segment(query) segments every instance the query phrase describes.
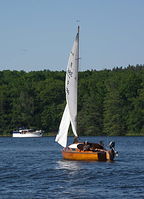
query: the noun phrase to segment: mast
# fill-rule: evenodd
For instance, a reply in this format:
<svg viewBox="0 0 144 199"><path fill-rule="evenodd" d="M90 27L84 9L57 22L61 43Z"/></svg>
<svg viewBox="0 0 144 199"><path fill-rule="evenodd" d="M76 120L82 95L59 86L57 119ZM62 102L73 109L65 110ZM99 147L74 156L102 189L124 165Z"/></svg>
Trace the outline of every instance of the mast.
<svg viewBox="0 0 144 199"><path fill-rule="evenodd" d="M80 60L79 55L79 40L80 36L79 38L80 30L80 26L78 26L78 69L79 67L79 58Z"/></svg>
<svg viewBox="0 0 144 199"><path fill-rule="evenodd" d="M77 32L77 42L78 42L78 47L77 48L78 48L78 57L77 57L77 91L76 92L77 92L77 96L78 96L78 71L79 71L79 33L80 33L80 26L78 25L78 32ZM76 132L77 132L77 116L76 116ZM78 102L77 102L77 105L78 105ZM78 100L77 100L78 101Z"/></svg>

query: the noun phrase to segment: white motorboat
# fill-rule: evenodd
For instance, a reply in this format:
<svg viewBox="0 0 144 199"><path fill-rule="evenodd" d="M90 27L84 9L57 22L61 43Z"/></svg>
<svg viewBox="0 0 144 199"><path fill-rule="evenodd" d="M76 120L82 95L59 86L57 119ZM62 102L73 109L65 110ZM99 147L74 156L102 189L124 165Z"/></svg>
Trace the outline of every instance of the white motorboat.
<svg viewBox="0 0 144 199"><path fill-rule="evenodd" d="M41 130L37 130L22 128L17 129L19 130L13 131L12 136L13 137L42 137L43 133L43 131Z"/></svg>

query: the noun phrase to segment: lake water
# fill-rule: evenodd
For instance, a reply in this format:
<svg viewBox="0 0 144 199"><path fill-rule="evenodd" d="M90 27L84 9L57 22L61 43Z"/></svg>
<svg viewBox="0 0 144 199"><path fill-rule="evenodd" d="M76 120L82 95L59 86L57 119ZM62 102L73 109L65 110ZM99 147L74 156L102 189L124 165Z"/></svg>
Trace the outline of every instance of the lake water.
<svg viewBox="0 0 144 199"><path fill-rule="evenodd" d="M0 199L78 199L112 199L110 198L119 199L144 199L144 137L83 137L80 139L94 142L102 140L107 144L113 139L116 143L116 149L119 153L119 155L114 162L91 162L71 161L63 160L60 151L61 147L56 143L54 141L54 137L32 138L22 138L0 137Z"/></svg>

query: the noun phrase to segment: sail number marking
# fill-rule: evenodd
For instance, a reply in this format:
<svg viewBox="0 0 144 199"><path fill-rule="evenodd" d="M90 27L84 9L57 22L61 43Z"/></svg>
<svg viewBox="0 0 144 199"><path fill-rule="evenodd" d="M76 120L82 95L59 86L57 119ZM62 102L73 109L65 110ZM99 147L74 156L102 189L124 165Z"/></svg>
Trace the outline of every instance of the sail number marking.
<svg viewBox="0 0 144 199"><path fill-rule="evenodd" d="M70 79L73 75L73 72L69 69L68 68L67 74Z"/></svg>
<svg viewBox="0 0 144 199"><path fill-rule="evenodd" d="M69 91L68 86L66 89L66 92L69 96Z"/></svg>

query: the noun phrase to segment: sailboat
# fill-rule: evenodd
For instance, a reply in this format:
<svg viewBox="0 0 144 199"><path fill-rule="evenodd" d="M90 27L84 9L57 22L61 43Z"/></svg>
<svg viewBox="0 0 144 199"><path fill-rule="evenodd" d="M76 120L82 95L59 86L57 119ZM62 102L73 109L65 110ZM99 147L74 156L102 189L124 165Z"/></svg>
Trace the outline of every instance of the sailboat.
<svg viewBox="0 0 144 199"><path fill-rule="evenodd" d="M91 161L89 160L96 161L102 161L113 160L116 154L115 148L115 143L113 142L110 143L110 150L105 149L103 145L98 143L91 143L86 141L81 143L78 139L77 128L77 96L78 80L79 58L79 38L80 28L78 25L78 30L74 41L72 49L69 56L67 68L66 72L65 85L66 100L66 104L61 121L59 128L59 130L55 140L57 142L63 147L62 154L63 158L69 160L80 160ZM71 144L67 146L67 142L68 132L70 125L71 124L72 129L74 136L74 142Z"/></svg>

